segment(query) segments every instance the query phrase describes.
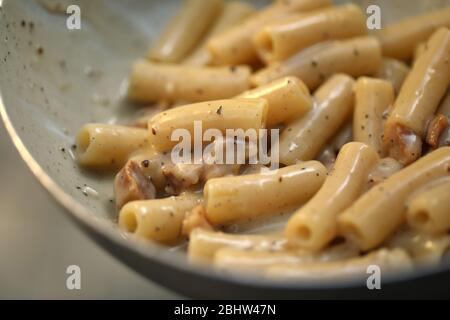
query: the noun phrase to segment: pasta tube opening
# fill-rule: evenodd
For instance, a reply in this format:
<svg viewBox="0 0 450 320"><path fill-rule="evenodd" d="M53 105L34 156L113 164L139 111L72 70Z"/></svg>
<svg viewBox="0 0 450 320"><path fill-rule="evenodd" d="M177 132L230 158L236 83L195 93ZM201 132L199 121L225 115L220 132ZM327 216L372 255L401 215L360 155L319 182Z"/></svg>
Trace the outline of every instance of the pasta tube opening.
<svg viewBox="0 0 450 320"><path fill-rule="evenodd" d="M80 130L77 136L76 143L77 149L80 154L84 154L87 150L89 147L91 143L91 136L88 129L86 128L84 128Z"/></svg>
<svg viewBox="0 0 450 320"><path fill-rule="evenodd" d="M135 212L129 208L127 208L121 212L120 219L120 223L119 221L120 226L124 228L127 232L134 233L135 233L138 227L138 223Z"/></svg>

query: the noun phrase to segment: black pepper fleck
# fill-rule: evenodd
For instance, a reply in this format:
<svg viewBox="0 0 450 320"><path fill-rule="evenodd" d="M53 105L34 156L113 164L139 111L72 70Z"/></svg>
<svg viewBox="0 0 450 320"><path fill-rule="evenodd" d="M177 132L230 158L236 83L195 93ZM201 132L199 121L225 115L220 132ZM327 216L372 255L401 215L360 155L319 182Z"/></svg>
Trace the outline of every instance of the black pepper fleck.
<svg viewBox="0 0 450 320"><path fill-rule="evenodd" d="M148 168L150 163L149 160L143 160L141 163L143 167Z"/></svg>

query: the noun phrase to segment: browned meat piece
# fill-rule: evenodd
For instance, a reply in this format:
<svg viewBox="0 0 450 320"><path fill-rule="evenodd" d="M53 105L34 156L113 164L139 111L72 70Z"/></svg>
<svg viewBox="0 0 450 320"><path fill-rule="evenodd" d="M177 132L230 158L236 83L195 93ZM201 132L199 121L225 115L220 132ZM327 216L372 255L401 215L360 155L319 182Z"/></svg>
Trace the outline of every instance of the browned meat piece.
<svg viewBox="0 0 450 320"><path fill-rule="evenodd" d="M437 148L439 144L439 138L448 125L448 121L447 117L441 114L438 114L431 120L428 126L427 134L426 139L427 143L434 148Z"/></svg>
<svg viewBox="0 0 450 320"><path fill-rule="evenodd" d="M135 161L129 160L119 173L116 175L114 183L114 189L117 207L120 208L127 203L131 201L138 200L154 199L156 195L156 191L154 186L150 179L145 176L139 164Z"/></svg>
<svg viewBox="0 0 450 320"><path fill-rule="evenodd" d="M389 156L399 161L403 165L407 165L411 163L421 157L422 151L422 140L420 136L410 130L406 129L401 126L397 126L395 129L395 133L390 139L386 136L383 137L384 143L387 150L389 150Z"/></svg>

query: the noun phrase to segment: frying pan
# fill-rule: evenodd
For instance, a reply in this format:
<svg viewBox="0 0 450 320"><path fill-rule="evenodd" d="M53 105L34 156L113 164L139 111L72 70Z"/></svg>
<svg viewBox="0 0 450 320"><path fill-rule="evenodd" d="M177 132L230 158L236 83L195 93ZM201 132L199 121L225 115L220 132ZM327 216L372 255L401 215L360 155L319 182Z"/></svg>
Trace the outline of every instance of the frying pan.
<svg viewBox="0 0 450 320"><path fill-rule="evenodd" d="M117 214L111 201L113 195L112 180L109 176L85 171L74 163L72 146L77 129L86 122L113 122L128 118L139 109L125 100L126 78L132 62L145 54L150 45L181 1L119 0L0 0L0 111L6 127L20 155L43 186L58 203L66 214L99 245L125 264L149 279L188 297L199 298L310 298L372 298L449 296L450 271L447 265L389 278L382 278L382 290L368 290L364 277L347 280L322 282L277 281L249 275L229 274L198 266L188 265L184 250L166 248L153 243L136 239L116 227ZM383 23L450 4L448 0L425 0L412 2L407 0L374 0L369 3L381 5ZM81 30L68 30L65 9L69 4L77 4L81 9ZM268 1L252 1L259 6ZM369 1L353 1L366 6ZM27 195L23 194L23 201L27 201Z"/></svg>

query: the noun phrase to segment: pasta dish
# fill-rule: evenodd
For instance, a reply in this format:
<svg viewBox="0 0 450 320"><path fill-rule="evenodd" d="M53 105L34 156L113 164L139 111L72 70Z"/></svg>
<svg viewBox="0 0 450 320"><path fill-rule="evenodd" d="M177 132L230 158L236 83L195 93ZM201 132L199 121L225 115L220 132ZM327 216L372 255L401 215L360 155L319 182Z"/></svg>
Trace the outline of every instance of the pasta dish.
<svg viewBox="0 0 450 320"><path fill-rule="evenodd" d="M244 1L206 0L186 0L150 48L130 71L127 99L144 107L132 123L114 124L89 123L81 127L76 137L77 161L82 167L114 173L114 188L119 227L138 237L170 247L184 245L190 263L209 264L219 270L254 273L276 278L320 279L365 274L368 266L376 265L384 272L405 272L424 265L436 265L443 261L450 245L450 7L401 20L377 30L368 30L366 9L354 4L332 5L330 0L278 0L259 10Z"/></svg>

